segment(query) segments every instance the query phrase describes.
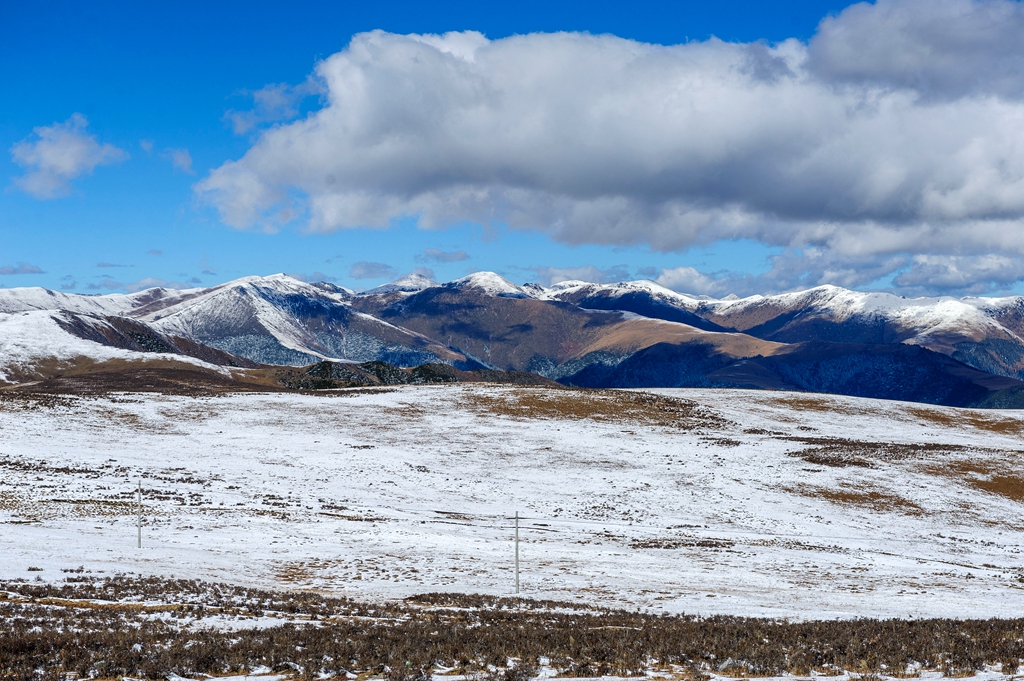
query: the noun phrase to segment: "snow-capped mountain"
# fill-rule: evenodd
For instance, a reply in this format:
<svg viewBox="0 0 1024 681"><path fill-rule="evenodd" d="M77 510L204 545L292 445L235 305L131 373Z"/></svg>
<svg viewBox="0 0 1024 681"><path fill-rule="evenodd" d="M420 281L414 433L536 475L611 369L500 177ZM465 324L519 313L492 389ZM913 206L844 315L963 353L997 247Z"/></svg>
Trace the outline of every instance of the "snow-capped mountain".
<svg viewBox="0 0 1024 681"><path fill-rule="evenodd" d="M325 359L356 361L380 360L404 366L433 362L461 363L465 358L430 339L354 310L351 305L351 294L328 284L307 284L284 274L266 277L247 277L176 299L163 298L132 311L130 315L164 332L189 337L210 346L265 364L302 365Z"/></svg>
<svg viewBox="0 0 1024 681"><path fill-rule="evenodd" d="M375 295L393 293L414 293L438 285L436 282L420 274L412 273L401 278L393 282L383 285L362 293L359 295Z"/></svg>
<svg viewBox="0 0 1024 681"><path fill-rule="evenodd" d="M55 352L51 346L55 328L75 339L77 352L175 353L221 366L246 361L274 365L305 365L323 360L361 362L378 360L405 367L440 362L464 369L489 368L534 372L569 384L593 387L680 387L685 386L785 388L970 405L1024 388L1024 298L910 299L825 286L796 293L715 301L676 293L647 280L606 285L569 281L549 287L515 284L494 273L480 272L443 284L415 274L360 294L326 283L309 284L285 275L248 277L209 288L183 290L153 289L128 295L82 296L37 289L0 290L0 317L8 322L0 352L0 371L25 361L26 353L43 358ZM28 312L50 331L33 331L10 321Z"/></svg>
<svg viewBox="0 0 1024 681"><path fill-rule="evenodd" d="M875 344L896 344L919 345L988 372L1015 378L1024 378L1024 298L906 298L886 293L864 293L833 286L822 286L799 292L728 300L704 300L669 291L651 282L632 282L608 285L569 282L549 289L548 296L594 309L619 309L675 321L684 321L689 313L720 330L739 331L766 340L788 343L818 341Z"/></svg>

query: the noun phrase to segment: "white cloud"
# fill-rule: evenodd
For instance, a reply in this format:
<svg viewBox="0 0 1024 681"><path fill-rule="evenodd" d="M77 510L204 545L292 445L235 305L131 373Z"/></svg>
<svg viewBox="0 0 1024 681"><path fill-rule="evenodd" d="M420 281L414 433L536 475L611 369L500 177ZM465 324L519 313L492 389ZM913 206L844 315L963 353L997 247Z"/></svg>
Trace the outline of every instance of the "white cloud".
<svg viewBox="0 0 1024 681"><path fill-rule="evenodd" d="M730 296L746 296L767 291L789 291L808 287L782 277L773 276L775 272L759 276L744 273L728 272L705 273L688 266L673 268L664 268L653 278L658 284L675 291L691 295L724 298Z"/></svg>
<svg viewBox="0 0 1024 681"><path fill-rule="evenodd" d="M315 68L325 104L305 118L264 131L241 159L223 164L195 186L232 226L270 228L299 217L310 231L387 226L400 217L415 216L427 229L467 221L546 231L567 244L645 245L671 252L723 239L746 238L789 249L801 262L781 263L779 279L862 281L865 271L897 271L908 255L1024 254L1024 75L1021 4L1005 0L882 0L873 5L859 4L824 22L809 46L791 39L775 46L704 41L672 46L647 45L610 36L563 33L523 35L491 41L474 32L402 37L378 31L355 36L346 49L325 59Z"/></svg>
<svg viewBox="0 0 1024 681"><path fill-rule="evenodd" d="M603 269L593 265L561 268L548 266L525 268L534 273L537 282L546 287L560 282L577 280L595 283L610 283L622 281L629 279L629 272L624 265Z"/></svg>
<svg viewBox="0 0 1024 681"><path fill-rule="evenodd" d="M11 148L12 160L27 170L26 174L14 179L14 186L37 198L48 199L68 195L71 190L71 181L80 176L90 174L96 166L121 162L129 157L126 151L109 144L100 144L95 137L84 132L88 124L85 117L77 113L64 122L34 128L34 136L16 144Z"/></svg>
<svg viewBox="0 0 1024 681"><path fill-rule="evenodd" d="M384 263L363 261L359 261L352 265L349 272L349 276L356 279L372 279L393 278L398 274L394 267Z"/></svg>
<svg viewBox="0 0 1024 681"><path fill-rule="evenodd" d="M829 81L914 89L929 98L947 99L968 95L995 95L1020 101L1024 95L1024 4L1005 0L878 0L875 4L861 3L850 6L837 16L824 19L810 45L810 70Z"/></svg>
<svg viewBox="0 0 1024 681"><path fill-rule="evenodd" d="M164 150L162 156L170 161L173 167L188 174L195 174L192 165L193 161L188 149L182 148L169 148Z"/></svg>
<svg viewBox="0 0 1024 681"><path fill-rule="evenodd" d="M470 255L463 250L458 250L450 252L432 248L427 248L420 254L415 257L418 262L429 262L448 263L462 261L469 259Z"/></svg>
<svg viewBox="0 0 1024 681"><path fill-rule="evenodd" d="M90 283L85 287L89 290L109 290L107 291L123 290L125 286L122 282L115 281L108 278L104 278L99 282Z"/></svg>
<svg viewBox="0 0 1024 681"><path fill-rule="evenodd" d="M41 274L45 273L42 269L37 266L26 263L20 262L15 265L0 266L0 274L5 276L10 275L37 274Z"/></svg>
<svg viewBox="0 0 1024 681"><path fill-rule="evenodd" d="M825 284L832 284L851 288L864 287L900 272L908 266L909 258L897 255L891 256L840 254L815 248L789 250L769 258L771 266L768 271L757 275L732 271L705 273L691 267L668 268L646 274L665 287L684 293L722 298L731 295L745 296L759 293L801 290Z"/></svg>
<svg viewBox="0 0 1024 681"><path fill-rule="evenodd" d="M193 288L195 284L199 281L195 279L189 282L168 281L163 279L151 277L146 277L134 282L122 285L126 292L131 293L146 289L158 287L172 289L184 289ZM107 288L116 288L123 287L115 282L104 281L100 284L112 284Z"/></svg>
<svg viewBox="0 0 1024 681"><path fill-rule="evenodd" d="M414 268L410 274L414 275L418 275L426 278L432 281L436 281L436 274L433 269L426 267L419 266Z"/></svg>
<svg viewBox="0 0 1024 681"><path fill-rule="evenodd" d="M1024 262L1019 258L993 254L979 256L934 256L924 255L916 256L910 269L899 274L893 281L899 288L907 292L944 292L952 294L970 294L977 295L1008 291L1014 283L1024 278Z"/></svg>
<svg viewBox="0 0 1024 681"><path fill-rule="evenodd" d="M337 278L315 270L312 274L298 273L288 273L289 276L304 282L312 283L321 282L336 282Z"/></svg>
<svg viewBox="0 0 1024 681"><path fill-rule="evenodd" d="M267 85L259 90L249 93L253 98L254 109L244 111L230 110L224 115L224 120L230 123L235 134L244 134L264 124L292 119L300 113L298 107L302 99L317 92L318 88L317 82L311 79L297 86L293 86L283 83Z"/></svg>

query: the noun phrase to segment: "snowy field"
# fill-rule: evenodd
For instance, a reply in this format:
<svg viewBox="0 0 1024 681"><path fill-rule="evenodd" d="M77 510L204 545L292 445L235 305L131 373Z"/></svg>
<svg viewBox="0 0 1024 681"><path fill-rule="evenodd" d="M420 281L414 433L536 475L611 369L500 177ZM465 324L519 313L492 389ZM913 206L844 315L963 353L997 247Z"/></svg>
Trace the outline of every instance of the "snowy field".
<svg viewBox="0 0 1024 681"><path fill-rule="evenodd" d="M521 592L528 597L674 613L831 617L1019 616L1024 610L1024 477L1024 413L966 410L808 394L701 390L586 392L463 384L338 392L330 395L246 394L198 398L149 394L0 401L0 577L58 581L79 565L95 575L131 573L204 579L273 588L298 588L369 599L442 591L508 595L514 590L513 513L521 513ZM143 547L137 549L135 491L140 476L144 493Z"/></svg>

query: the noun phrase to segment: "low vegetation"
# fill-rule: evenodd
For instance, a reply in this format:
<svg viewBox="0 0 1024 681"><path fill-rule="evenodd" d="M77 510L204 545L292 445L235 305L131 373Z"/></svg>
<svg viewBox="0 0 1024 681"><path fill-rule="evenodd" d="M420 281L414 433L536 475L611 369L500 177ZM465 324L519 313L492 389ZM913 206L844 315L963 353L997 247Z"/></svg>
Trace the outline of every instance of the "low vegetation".
<svg viewBox="0 0 1024 681"><path fill-rule="evenodd" d="M343 677L350 673L403 681L424 680L431 674L461 673L480 680L527 681L545 662L565 677L635 676L661 669L678 677L705 678L708 671L730 676L837 674L843 669L864 675L915 676L922 670L938 670L949 676L968 676L981 669L1000 665L1004 673L1014 673L1024 655L1024 620L865 620L792 622L734 617L661 616L614 610L595 610L569 604L454 594L428 594L398 602L371 604L310 593L274 592L203 582L120 576L100 579L72 572L61 585L19 580L0 584L0 679L137 678L162 679L171 674L190 676L271 670L308 678Z"/></svg>
<svg viewBox="0 0 1024 681"><path fill-rule="evenodd" d="M693 430L700 429L719 429L729 423L712 410L693 401L649 393L605 390L549 390L541 388L520 388L514 391L488 394L474 393L466 396L467 407L483 415L497 415L520 419L559 419L578 420L589 419L600 421Z"/></svg>

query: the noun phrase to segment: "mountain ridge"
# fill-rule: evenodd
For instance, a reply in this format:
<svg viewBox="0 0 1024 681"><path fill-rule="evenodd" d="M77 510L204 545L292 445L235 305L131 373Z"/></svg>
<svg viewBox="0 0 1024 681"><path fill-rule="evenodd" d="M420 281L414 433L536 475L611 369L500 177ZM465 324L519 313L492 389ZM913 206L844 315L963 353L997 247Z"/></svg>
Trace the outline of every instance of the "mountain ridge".
<svg viewBox="0 0 1024 681"><path fill-rule="evenodd" d="M443 284L415 274L367 291L355 292L327 283L307 283L284 274L245 277L211 287L180 290L154 288L130 294L78 295L38 288L0 290L0 317L9 320L28 313L55 335L42 316L77 339L126 352L149 352L146 343L222 368L246 364L303 366L325 361L361 363L379 361L397 366L448 365L459 371L490 370L529 372L570 385L593 387L735 387L780 388L916 400L959 405L980 402L1014 403L1024 386L1024 298L908 298L825 286L789 293L720 300L674 292L648 280L601 285L573 280L547 287L534 284L517 285L493 272L479 272ZM33 340L25 338L6 344L20 349L0 356L3 366L31 360ZM53 353L45 339L37 339L40 362ZM17 335L16 324L0 325L0 334Z"/></svg>

